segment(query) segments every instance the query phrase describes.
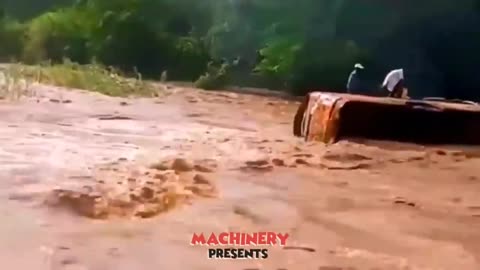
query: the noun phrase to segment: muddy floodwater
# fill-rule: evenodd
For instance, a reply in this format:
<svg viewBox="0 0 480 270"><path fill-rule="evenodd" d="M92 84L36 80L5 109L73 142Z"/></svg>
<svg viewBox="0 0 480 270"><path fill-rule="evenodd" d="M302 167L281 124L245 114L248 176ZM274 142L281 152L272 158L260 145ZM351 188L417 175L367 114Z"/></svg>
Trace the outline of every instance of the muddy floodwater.
<svg viewBox="0 0 480 270"><path fill-rule="evenodd" d="M480 150L474 147L427 147L386 142L346 141L328 146L318 143L307 143L292 135L292 122L298 103L277 98L224 92L209 92L186 88L168 87L158 98L132 99L114 98L88 92L36 86L33 96L14 101L0 101L0 216L0 261L3 269L78 270L238 269L339 270L479 270L480 264ZM267 260L208 260L206 247L190 245L192 234L227 231L248 232L270 231L290 234L286 248L271 246Z"/></svg>

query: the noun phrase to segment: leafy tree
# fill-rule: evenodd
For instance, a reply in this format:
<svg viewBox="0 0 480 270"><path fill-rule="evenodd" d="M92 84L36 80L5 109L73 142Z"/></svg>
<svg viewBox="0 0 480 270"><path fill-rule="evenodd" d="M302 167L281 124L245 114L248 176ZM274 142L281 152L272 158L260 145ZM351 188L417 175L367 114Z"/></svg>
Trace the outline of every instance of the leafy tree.
<svg viewBox="0 0 480 270"><path fill-rule="evenodd" d="M158 79L161 73L168 74L169 79L195 81L199 76L208 85L218 87L229 83L285 89L300 94L316 89L344 91L346 81L353 64L360 60L367 68L374 89L389 69L402 67L406 70L412 96L441 95L452 97L479 97L477 76L469 75L478 61L479 38L475 30L480 27L479 0L426 0L422 1L336 0L141 0L4 0L4 12L0 12L0 58L4 61L13 58L33 63L49 60L59 62L66 58L79 63L97 62L119 68L127 73L139 71L146 76Z"/></svg>

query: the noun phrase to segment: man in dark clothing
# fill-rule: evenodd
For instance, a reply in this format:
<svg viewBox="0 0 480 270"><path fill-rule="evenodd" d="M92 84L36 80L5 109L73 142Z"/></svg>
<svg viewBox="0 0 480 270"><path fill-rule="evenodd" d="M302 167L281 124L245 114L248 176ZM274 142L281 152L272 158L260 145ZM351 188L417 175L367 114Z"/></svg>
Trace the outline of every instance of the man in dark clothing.
<svg viewBox="0 0 480 270"><path fill-rule="evenodd" d="M361 94L367 90L362 88L364 88L363 76L364 77L364 66L358 63L354 65L354 69L351 73L348 79L347 86L347 92L350 94Z"/></svg>

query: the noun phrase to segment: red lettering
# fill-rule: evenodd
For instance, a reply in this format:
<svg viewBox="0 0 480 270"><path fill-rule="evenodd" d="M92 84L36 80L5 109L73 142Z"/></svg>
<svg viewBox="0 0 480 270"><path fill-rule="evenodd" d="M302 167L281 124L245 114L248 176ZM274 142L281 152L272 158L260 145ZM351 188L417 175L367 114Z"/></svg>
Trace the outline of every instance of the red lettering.
<svg viewBox="0 0 480 270"><path fill-rule="evenodd" d="M254 234L246 234L245 239L246 237L245 241L246 245L257 245L258 240L257 237L257 233L252 233Z"/></svg>
<svg viewBox="0 0 480 270"><path fill-rule="evenodd" d="M267 233L265 232L259 232L258 235L258 242L257 240L258 245L266 245L266 239Z"/></svg>
<svg viewBox="0 0 480 270"><path fill-rule="evenodd" d="M289 236L289 234L287 233L284 234L278 233L277 236L280 241L280 245L283 246L287 245L286 244L286 242Z"/></svg>
<svg viewBox="0 0 480 270"><path fill-rule="evenodd" d="M194 233L191 240L191 245L204 245L206 242L205 238L202 232L200 235L198 235L195 233Z"/></svg>
<svg viewBox="0 0 480 270"><path fill-rule="evenodd" d="M242 234L240 233L232 233L234 232L230 233L230 239L229 244L232 245L240 245L240 239Z"/></svg>
<svg viewBox="0 0 480 270"><path fill-rule="evenodd" d="M218 239L217 238L215 234L213 233L212 233L207 241L207 244L210 245L219 245Z"/></svg>
<svg viewBox="0 0 480 270"><path fill-rule="evenodd" d="M198 234L194 232L191 239L191 245L237 245L237 246L244 245L276 245L285 246L287 241L289 237L288 233L261 232L254 233L223 232L218 235L218 238L215 233L211 233L207 240L206 239L203 233Z"/></svg>
<svg viewBox="0 0 480 270"><path fill-rule="evenodd" d="M220 233L218 239L219 237L218 241L219 239L220 244L224 245L228 245L229 244L228 239L229 239L228 236L229 236L228 233L227 233L223 232L225 233Z"/></svg>
<svg viewBox="0 0 480 270"><path fill-rule="evenodd" d="M267 234L267 238L266 243L268 245L275 245L276 243L277 236L276 233L272 232L268 232Z"/></svg>

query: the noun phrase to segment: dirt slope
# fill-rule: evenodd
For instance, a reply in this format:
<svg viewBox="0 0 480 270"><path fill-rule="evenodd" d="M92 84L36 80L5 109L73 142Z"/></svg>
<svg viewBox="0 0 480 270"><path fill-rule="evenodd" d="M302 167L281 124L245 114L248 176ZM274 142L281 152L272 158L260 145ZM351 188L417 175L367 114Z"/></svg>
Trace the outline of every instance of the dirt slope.
<svg viewBox="0 0 480 270"><path fill-rule="evenodd" d="M35 97L0 104L0 171L1 181L0 212L3 217L0 227L0 261L5 269L90 269L94 270L205 269L282 269L423 270L480 270L480 152L473 148L445 147L441 149L389 143L345 142L330 146L303 142L291 135L291 123L297 104L273 98L175 88L168 89L162 97L155 99L118 99L80 91L68 91L39 85L35 90ZM100 220L86 218L68 209L48 206L44 201L54 190L69 184L85 184L93 179L100 167L117 168L115 176L103 176L103 181L113 185L121 178L157 162L177 158L215 163L212 170L205 174L218 190L217 198L198 198L150 219L130 219L116 217ZM285 250L272 246L269 260L208 261L205 248L189 246L192 232L220 232L225 230L248 231L277 231L291 233L289 245L312 248L313 252L303 249Z"/></svg>

